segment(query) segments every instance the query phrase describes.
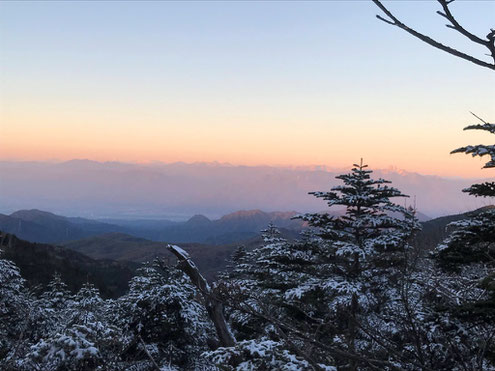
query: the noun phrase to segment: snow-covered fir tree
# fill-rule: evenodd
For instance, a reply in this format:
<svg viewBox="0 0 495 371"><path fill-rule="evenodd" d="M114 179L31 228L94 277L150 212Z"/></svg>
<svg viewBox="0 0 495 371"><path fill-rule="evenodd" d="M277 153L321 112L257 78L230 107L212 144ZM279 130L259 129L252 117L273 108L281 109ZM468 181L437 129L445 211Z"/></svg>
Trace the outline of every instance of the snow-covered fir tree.
<svg viewBox="0 0 495 371"><path fill-rule="evenodd" d="M66 284L62 281L61 274L55 273L51 281L47 285L46 289L41 296L40 299L45 307L51 310L60 310L66 308L68 304L72 299L72 295L69 290Z"/></svg>
<svg viewBox="0 0 495 371"><path fill-rule="evenodd" d="M74 299L67 286L62 280L61 276L57 273L55 273L52 279L47 285L46 289L36 301L43 318L38 325L41 327L41 331L45 334L61 330L69 319L70 311L74 303Z"/></svg>
<svg viewBox="0 0 495 371"><path fill-rule="evenodd" d="M208 349L207 342L213 334L212 326L208 319L204 306L199 301L199 294L180 270L156 263L139 269L138 274L131 280L129 293L118 299L115 304L115 324L122 328L124 332L124 344L123 359L141 370L153 369L155 365L172 369L208 369L210 363L200 355Z"/></svg>
<svg viewBox="0 0 495 371"><path fill-rule="evenodd" d="M239 338L257 335L260 342L268 340L275 341L299 360L306 361L311 369L339 366L343 369L391 364L398 359L386 356L387 350L372 335L393 336L400 328L394 321L396 306L391 303L400 301L401 282L406 272L411 236L419 227L413 211L391 202L391 198L404 196L400 191L387 185L388 181L381 179L372 179L365 165L359 164L348 174L337 176L345 183L327 192L313 192L315 196L326 200L330 206L345 206L345 214L339 218L327 214L307 214L300 216L314 229L299 241L289 242L281 238L272 226L264 232L265 245L239 258L226 283L231 297L237 299L237 306L230 317L234 328L239 332Z"/></svg>
<svg viewBox="0 0 495 371"><path fill-rule="evenodd" d="M315 234L319 244L325 247L326 252L331 262L326 280L322 284L331 300L329 316L336 327L333 342L352 354L368 354L371 360L382 347L373 334L378 329L382 338L387 331L391 337L397 330L391 304L400 300L400 286L407 260L407 254L411 250L410 239L419 226L413 212L409 209L392 202L390 198L405 197L398 189L388 186L389 181L371 178L371 171L362 163L354 165L351 173L336 177L343 181L343 185L334 187L328 192L311 192L314 196L326 200L329 207L337 206L345 207L345 214L337 218L326 213L308 214L301 217L316 229ZM352 369L358 368L359 360L340 359L340 365ZM383 354L380 358L388 360ZM390 362L395 362L391 356Z"/></svg>
<svg viewBox="0 0 495 371"><path fill-rule="evenodd" d="M21 276L18 268L13 262L0 258L0 369L13 370L16 368L16 358L23 349L20 349L22 345L27 327L30 309L29 296L25 288L25 281Z"/></svg>
<svg viewBox="0 0 495 371"><path fill-rule="evenodd" d="M478 370L495 369L495 343L493 339L495 332L495 208L487 207L473 213L466 219L449 224L450 235L437 247L433 254L437 265L440 269L430 287L430 305L433 312L431 316L435 322L435 327L446 338L454 338L454 342L443 341L445 351L452 360L452 364L459 369ZM489 169L495 168L495 145L472 145L456 149L451 153L464 153L482 157L487 155L489 159L483 167ZM495 182L485 182L480 184L475 184L463 191L477 197L495 198ZM464 130L483 130L495 135L495 124L484 122L480 125L470 125Z"/></svg>
<svg viewBox="0 0 495 371"><path fill-rule="evenodd" d="M65 321L62 326L56 329L33 345L27 357L33 369L52 370L89 370L104 369L118 369L118 362L121 346L121 337L120 330L111 324L104 310L104 302L96 288L92 284L86 283L76 295L73 302L68 303ZM54 296L60 298L60 294Z"/></svg>
<svg viewBox="0 0 495 371"><path fill-rule="evenodd" d="M228 312L230 322L238 340L236 347L220 349L209 355L216 362L228 360L231 367L239 369L251 368L284 369L283 364L298 364L300 369L313 369L311 363L320 363L322 367L330 367L333 361L328 355L317 348L310 349L305 346L305 341L298 336L293 337L293 330L302 334L311 331L319 315L323 315L327 303L322 300L303 300L295 293L303 282L317 281L317 266L324 263L315 251L319 246L306 241L290 242L283 238L275 227L271 223L266 230L262 231L263 245L251 251L238 251L235 255L233 270L220 283L227 304L232 307ZM321 331L314 336L318 339L325 336L325 331ZM292 328L286 336L288 324Z"/></svg>

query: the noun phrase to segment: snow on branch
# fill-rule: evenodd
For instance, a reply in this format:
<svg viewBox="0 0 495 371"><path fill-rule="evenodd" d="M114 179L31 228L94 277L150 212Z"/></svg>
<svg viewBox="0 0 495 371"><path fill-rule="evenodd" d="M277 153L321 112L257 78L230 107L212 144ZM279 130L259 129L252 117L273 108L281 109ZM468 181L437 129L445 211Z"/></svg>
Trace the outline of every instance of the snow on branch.
<svg viewBox="0 0 495 371"><path fill-rule="evenodd" d="M451 150L451 154L460 153L470 154L474 157L477 156L482 157L487 155L492 158L482 168L495 168L495 145L470 145L458 148L452 151ZM464 130L484 130L489 132L495 135L495 125L487 122L478 116L471 112L471 114L481 121L483 124L470 125L464 128Z"/></svg>

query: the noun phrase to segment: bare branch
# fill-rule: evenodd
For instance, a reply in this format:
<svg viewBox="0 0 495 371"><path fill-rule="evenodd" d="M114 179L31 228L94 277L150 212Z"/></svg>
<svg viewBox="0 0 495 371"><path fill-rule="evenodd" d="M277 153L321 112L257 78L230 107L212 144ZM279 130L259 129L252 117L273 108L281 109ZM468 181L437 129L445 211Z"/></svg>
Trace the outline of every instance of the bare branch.
<svg viewBox="0 0 495 371"><path fill-rule="evenodd" d="M485 124L488 124L488 122L487 122L472 112L470 111L471 114Z"/></svg>
<svg viewBox="0 0 495 371"><path fill-rule="evenodd" d="M397 24L393 22L384 18L379 15L376 15L376 17L382 21L391 25L395 25Z"/></svg>
<svg viewBox="0 0 495 371"><path fill-rule="evenodd" d="M443 9L443 12L436 12L440 15L448 20L451 24L446 26L454 29L474 42L488 48L490 52L490 56L493 58L494 62L490 63L467 54L449 46L443 44L426 35L419 32L411 28L396 18L390 10L384 6L380 0L372 0L375 4L389 19L386 19L377 14L377 18L388 24L398 27L424 42L436 48L480 66L495 70L495 30L491 32L487 35L487 40L482 39L468 31L460 25L450 11L448 5L454 0L438 0Z"/></svg>
<svg viewBox="0 0 495 371"><path fill-rule="evenodd" d="M443 0L437 0L442 7L444 12L443 13L439 11L437 13L445 17L452 24L446 26L453 29L454 29L472 41L481 45L488 47L490 43L489 40L482 39L468 31L460 25L451 12L448 6L450 2Z"/></svg>

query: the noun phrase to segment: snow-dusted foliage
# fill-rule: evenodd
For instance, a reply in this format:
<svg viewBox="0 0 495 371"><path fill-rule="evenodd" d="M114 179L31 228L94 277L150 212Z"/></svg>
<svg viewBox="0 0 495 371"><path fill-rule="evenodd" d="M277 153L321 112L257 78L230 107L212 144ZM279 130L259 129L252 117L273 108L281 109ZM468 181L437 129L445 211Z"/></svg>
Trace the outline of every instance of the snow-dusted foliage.
<svg viewBox="0 0 495 371"><path fill-rule="evenodd" d="M484 166L484 168L495 168L495 145L469 145L454 150L450 153L462 153L471 154L473 157L478 156L482 157L488 155L489 159ZM464 128L464 130L480 130L487 131L492 134L495 134L495 124L484 122L482 123L484 124L470 125Z"/></svg>
<svg viewBox="0 0 495 371"><path fill-rule="evenodd" d="M486 267L474 264L456 273L443 271L434 265L430 266L430 270L421 272L423 276L421 290L422 302L415 307L416 315L414 334L417 340L417 347L414 351L415 356L431 369L454 370L495 370L493 362L494 349L493 336L495 329L493 318L493 308L484 314L479 313L473 315L465 310L472 306L479 298L486 297L486 291L479 285L481 277L486 273Z"/></svg>
<svg viewBox="0 0 495 371"><path fill-rule="evenodd" d="M495 369L495 342L493 338L495 331L495 209L488 208L473 215L468 219L452 223L448 227L453 231L436 249L433 253L436 265L440 268L427 282L432 283L424 291L429 294L428 301L431 309L430 320L434 322L434 330L432 336L455 339L452 343L441 342L446 348L442 352L449 355L455 366L461 369L461 364L465 369L482 370Z"/></svg>
<svg viewBox="0 0 495 371"><path fill-rule="evenodd" d="M35 369L52 370L75 370L96 369L105 365L111 366L116 363L119 352L121 332L116 327L111 325L104 311L104 302L101 298L97 289L90 284L86 284L80 290L72 301L66 301L65 313L61 316L64 320L61 325L56 327L32 346L27 356L30 363ZM63 286L56 277L47 296L49 304L54 304L60 307L60 300L64 294ZM61 289L57 294L51 291L57 287Z"/></svg>
<svg viewBox="0 0 495 371"><path fill-rule="evenodd" d="M53 279L48 283L46 291L41 294L40 299L40 304L47 310L45 311L54 313L62 311L73 301L73 296L68 289L66 284L62 280L59 274L57 272L53 277Z"/></svg>
<svg viewBox="0 0 495 371"><path fill-rule="evenodd" d="M488 208L475 214L470 218L455 222L449 224L448 228L452 230L451 234L437 247L436 254L439 264L446 269L453 270L457 270L464 265L472 263L482 263L493 267L495 260L495 208Z"/></svg>
<svg viewBox="0 0 495 371"><path fill-rule="evenodd" d="M240 249L234 254L232 271L218 284L224 297L224 302L229 305L228 316L238 342L235 347L220 348L208 355L221 368L226 361L231 369L315 369L313 363L320 364L320 368L333 366L333 358L317 347L311 347L293 333L305 333L316 328L318 318L323 315L327 304L322 295L320 301L299 296L294 291L305 282L309 284L310 280L316 280L318 263L323 263L316 251L319 246L308 241L300 242L290 242L284 239L272 224L262 234L264 242L262 246L251 251ZM322 339L328 335L327 330L323 328L314 332L314 339Z"/></svg>
<svg viewBox="0 0 495 371"><path fill-rule="evenodd" d="M420 228L414 215L414 211L394 203L389 199L397 197L406 197L400 191L387 185L389 181L371 178L372 171L361 163L353 168L351 173L338 176L345 184L332 188L331 192L312 192L317 197L326 200L329 206L345 206L345 214L340 217L334 217L327 214L307 214L300 217L315 228L316 243L325 247L329 264L325 279L319 286L325 289L325 296L331 298L328 315L338 325L333 334L333 342L350 353L367 352L374 357L383 347L375 338L393 337L399 330L395 320L397 304L401 302L401 284L408 270L408 257L413 252L409 242L414 232ZM351 361L351 367L355 367L356 363Z"/></svg>
<svg viewBox="0 0 495 371"><path fill-rule="evenodd" d="M0 259L0 369L5 369L14 368L16 355L18 351L18 347L22 343L23 333L26 331L30 309L29 297L24 286L24 282L16 265L10 261L4 259Z"/></svg>
<svg viewBox="0 0 495 371"><path fill-rule="evenodd" d="M59 276L55 275L44 292L37 297L26 290L18 269L12 262L0 260L0 339L1 345L0 370L41 370L45 371L79 370L133 370L140 371L160 369L167 370L189 369L194 370L210 370L216 368L201 354L208 350L207 341L214 335L204 307L199 301L200 296L181 271L168 267L146 266L131 280L129 293L116 300L103 300L95 286L87 283L73 296Z"/></svg>
<svg viewBox="0 0 495 371"><path fill-rule="evenodd" d="M220 348L206 354L210 359L225 370L247 371L256 370L279 370L283 371L304 370L314 370L314 368L306 361L289 352L285 344L264 338L257 340L249 340L239 341L235 347L225 348ZM331 371L336 371L336 368L323 365L319 365L322 370Z"/></svg>
<svg viewBox="0 0 495 371"><path fill-rule="evenodd" d="M487 207L471 214L466 219L451 223L447 227L451 233L432 253L436 266L434 272L428 278L423 280L425 284L424 293L428 311L424 321L429 327L428 339L430 344L437 344L439 349L436 353L438 358L444 358L444 364L451 369L482 370L495 370L495 343L494 339L495 329L495 208ZM483 168L495 168L495 145L475 145L456 149L451 153L464 153L482 157L487 156L490 158ZM475 196L495 198L495 182L485 182L480 184L475 184L463 191ZM464 130L483 130L495 135L495 125L483 121L482 125L470 125Z"/></svg>
<svg viewBox="0 0 495 371"><path fill-rule="evenodd" d="M209 321L204 307L198 300L198 293L181 271L177 269L156 265L140 268L137 276L131 280L129 293L116 301L115 323L125 332L124 345L124 357L140 362L144 365L149 364L152 358L157 364L185 369L191 369L201 364L207 368L208 362L201 358L201 353L208 349L207 344L208 338L212 336L212 327Z"/></svg>
<svg viewBox="0 0 495 371"><path fill-rule="evenodd" d="M495 168L495 145L468 145L468 146L457 148L450 153L461 153L470 154L474 157L477 156L482 157L486 156L490 158L485 164L483 168ZM495 182L486 182L479 184L475 184L463 191L478 197L495 197ZM481 130L486 131L492 134L495 134L495 124L486 122L482 120L483 124L470 125L464 128L464 130Z"/></svg>
<svg viewBox="0 0 495 371"><path fill-rule="evenodd" d="M355 367L363 363L361 354L375 356L380 349L382 358L392 363L383 347L373 340L372 335L392 336L400 330L394 321L397 305L392 304L400 301L401 280L406 274L411 248L408 241L419 226L413 211L391 202L390 198L404 196L397 189L387 186L388 182L382 179L374 180L370 177L371 172L362 164L356 166L351 173L339 176L344 184L334 188L329 192L316 192L312 194L328 201L329 206L344 206L347 212L341 217L333 217L328 214L308 214L299 216L313 228L299 240L291 242L284 240L272 225L264 233L264 245L250 252L240 251L236 254L234 267L224 283L230 301L235 303L229 317L239 339L267 338L285 346L286 350L299 359L310 363L312 368L319 364L328 366ZM367 333L366 328L372 329L373 334ZM292 341L283 336L290 336Z"/></svg>

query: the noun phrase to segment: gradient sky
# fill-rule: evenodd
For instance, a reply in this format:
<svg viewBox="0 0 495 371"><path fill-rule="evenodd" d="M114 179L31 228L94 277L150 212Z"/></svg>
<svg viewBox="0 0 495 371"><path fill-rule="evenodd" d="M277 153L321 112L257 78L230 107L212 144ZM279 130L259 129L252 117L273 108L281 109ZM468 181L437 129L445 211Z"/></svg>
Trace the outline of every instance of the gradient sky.
<svg viewBox="0 0 495 371"><path fill-rule="evenodd" d="M495 120L495 74L486 68L479 67L439 51L376 19L377 9L370 1L268 2L130 2L67 2L0 2L0 160L64 160L79 158L141 162L154 161L215 161L243 164L348 166L362 157L375 168L395 167L427 174L490 177L490 170L480 171L483 161L460 155L449 155L450 150L466 144L490 143L494 139L488 134L461 131L463 127L475 121L469 110L490 121ZM443 19L434 14L438 7L433 0L388 3L396 14L418 29L481 57L485 51L472 46L454 31L445 28ZM495 25L495 1L456 1L451 8L465 26L483 36Z"/></svg>

